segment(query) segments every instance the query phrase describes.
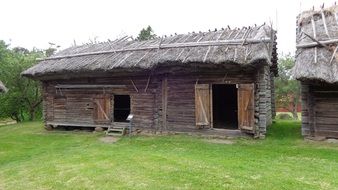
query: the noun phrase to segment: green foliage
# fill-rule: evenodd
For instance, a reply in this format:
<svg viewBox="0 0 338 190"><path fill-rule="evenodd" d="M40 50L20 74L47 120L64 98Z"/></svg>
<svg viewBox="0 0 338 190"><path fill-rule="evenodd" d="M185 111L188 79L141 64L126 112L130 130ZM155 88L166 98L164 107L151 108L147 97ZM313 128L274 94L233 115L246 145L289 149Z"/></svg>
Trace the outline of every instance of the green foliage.
<svg viewBox="0 0 338 190"><path fill-rule="evenodd" d="M300 99L300 85L298 81L292 78L291 74L295 61L293 57L289 55L287 55L279 59L278 64L278 69L279 75L280 76L275 79L275 91L277 107L286 109L287 110L291 112L294 118L294 119L298 119L297 110L297 106L299 105Z"/></svg>
<svg viewBox="0 0 338 190"><path fill-rule="evenodd" d="M157 36L156 35L151 27L151 26L146 27L148 28L143 28L140 32L137 38L138 40L142 41L146 40L153 39Z"/></svg>
<svg viewBox="0 0 338 190"><path fill-rule="evenodd" d="M49 48L45 50L46 57L48 57L54 54L57 50L56 48L50 47Z"/></svg>
<svg viewBox="0 0 338 190"><path fill-rule="evenodd" d="M40 86L38 82L29 79L21 76L21 72L35 64L36 64L36 58L44 56L44 52L36 50L30 51L24 48L18 47L11 49L8 46L4 41L0 41L0 78L5 84L8 89L9 89L7 93L0 95L0 118L7 118L9 117L19 122L27 119L34 120L36 117L36 115L41 116L41 104L42 100L40 90Z"/></svg>
<svg viewBox="0 0 338 190"><path fill-rule="evenodd" d="M321 142L312 142L304 141L300 134L300 122L277 120L268 130L267 138L263 140L243 139L232 139L233 144L222 144L212 143L207 139L183 135L126 137L113 144L104 143L99 140L105 134L97 133L63 131L46 132L41 122L26 122L14 125L0 127L0 188L5 189L76 189L151 189L241 189L264 190L295 189L299 190L324 189L338 189L338 183L338 145Z"/></svg>

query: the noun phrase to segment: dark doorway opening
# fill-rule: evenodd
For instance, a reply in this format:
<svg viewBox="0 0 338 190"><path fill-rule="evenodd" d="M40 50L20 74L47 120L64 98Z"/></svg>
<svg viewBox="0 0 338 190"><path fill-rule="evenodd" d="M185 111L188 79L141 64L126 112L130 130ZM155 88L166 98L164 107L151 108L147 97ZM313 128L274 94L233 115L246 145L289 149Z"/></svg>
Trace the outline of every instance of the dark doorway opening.
<svg viewBox="0 0 338 190"><path fill-rule="evenodd" d="M114 95L114 122L127 122L127 118L130 113L130 96L128 95Z"/></svg>
<svg viewBox="0 0 338 190"><path fill-rule="evenodd" d="M228 85L220 84L214 84L216 85L212 85L213 115L213 127L215 128L232 129L238 129L238 116L237 93L237 89L235 84Z"/></svg>

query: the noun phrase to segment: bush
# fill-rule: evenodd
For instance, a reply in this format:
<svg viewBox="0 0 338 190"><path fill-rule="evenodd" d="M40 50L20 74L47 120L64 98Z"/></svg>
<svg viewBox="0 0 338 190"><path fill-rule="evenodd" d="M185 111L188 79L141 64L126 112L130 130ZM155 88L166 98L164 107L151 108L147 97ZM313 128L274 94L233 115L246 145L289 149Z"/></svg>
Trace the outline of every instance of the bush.
<svg viewBox="0 0 338 190"><path fill-rule="evenodd" d="M285 113L281 113L277 115L276 118L276 119L287 120L293 120L292 116L289 114Z"/></svg>

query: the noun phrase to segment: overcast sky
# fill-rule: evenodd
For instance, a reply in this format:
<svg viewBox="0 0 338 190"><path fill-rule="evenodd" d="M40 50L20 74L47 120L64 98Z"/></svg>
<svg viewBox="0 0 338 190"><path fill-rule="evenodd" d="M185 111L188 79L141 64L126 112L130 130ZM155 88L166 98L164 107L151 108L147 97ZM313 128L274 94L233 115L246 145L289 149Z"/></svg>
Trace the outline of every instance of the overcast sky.
<svg viewBox="0 0 338 190"><path fill-rule="evenodd" d="M19 46L31 49L35 47L40 49L49 47L49 42L60 45L62 49L69 47L75 42L81 44L96 38L99 42L109 39L114 39L120 36L129 35L136 36L143 27L150 25L158 36L179 33L184 33L225 27L229 24L232 28L273 22L274 28L278 30L278 45L279 53L294 53L295 47L296 16L303 10L308 10L314 6L318 8L324 2L326 7L333 5L335 1L320 0L201 0L96 0L0 0L0 10L0 40L4 40L13 47Z"/></svg>

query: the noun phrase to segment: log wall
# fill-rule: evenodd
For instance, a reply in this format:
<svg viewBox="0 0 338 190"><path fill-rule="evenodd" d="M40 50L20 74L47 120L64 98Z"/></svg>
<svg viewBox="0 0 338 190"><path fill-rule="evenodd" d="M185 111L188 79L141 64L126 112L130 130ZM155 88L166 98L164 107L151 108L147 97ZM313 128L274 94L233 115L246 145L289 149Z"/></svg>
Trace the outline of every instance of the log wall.
<svg viewBox="0 0 338 190"><path fill-rule="evenodd" d="M112 78L81 79L69 80L63 80L44 82L43 85L43 99L44 117L46 122L53 122L75 124L94 124L93 115L94 115L93 102L94 98L98 95L104 94L112 96L115 94L118 95L130 95L131 101L131 111L134 115L135 126L142 126L150 129L155 127L154 125L155 99L155 95L157 88L157 80L151 77L146 91L145 92L149 77L146 76L142 77ZM86 89L56 89L55 86L61 84L94 84L125 85L125 88L108 88ZM109 122L103 123L108 125L111 123ZM131 80L133 80L135 87L132 84Z"/></svg>
<svg viewBox="0 0 338 190"><path fill-rule="evenodd" d="M195 121L195 83L204 84L228 84L251 83L255 83L255 77L254 73L249 73L242 72L239 75L237 71L233 73L229 73L209 75L205 75L175 76L168 77L168 107L167 112L168 116L167 121L169 130L187 132L196 130Z"/></svg>
<svg viewBox="0 0 338 190"><path fill-rule="evenodd" d="M272 123L272 109L271 111L272 103L271 92L271 88L274 84L271 83L271 79L270 77L271 73L269 68L270 67L266 66L260 69L257 74L257 78L258 84L257 82L258 88L257 86L258 104L257 102L258 110L258 129L260 133L260 135L264 135L266 132L266 127Z"/></svg>
<svg viewBox="0 0 338 190"><path fill-rule="evenodd" d="M312 95L309 90L309 85L305 83L302 82L301 85L301 103L302 109L301 107L302 113L301 111L302 121L302 135L305 136L312 136L314 135L313 128L313 121L312 123L313 118L313 114L309 112L309 107L313 107L313 105L310 100ZM311 120L310 118L309 116L311 116ZM310 110L313 111L313 109Z"/></svg>
<svg viewBox="0 0 338 190"><path fill-rule="evenodd" d="M276 109L275 94L275 87L274 80L275 76L273 75L271 69L270 71L270 79L271 95L271 113L272 119L274 119L276 115Z"/></svg>
<svg viewBox="0 0 338 190"><path fill-rule="evenodd" d="M272 108L274 103L272 101L272 88L273 84L270 82L272 82L270 77L271 75L269 67L266 67L265 75L267 87L266 90L266 102L267 118L267 125L271 125L272 123L273 115L272 111L273 112Z"/></svg>
<svg viewBox="0 0 338 190"><path fill-rule="evenodd" d="M203 130L198 130L195 125L195 84L236 84L255 83L255 114L255 128L253 132L257 137L266 134L266 126L271 123L272 116L271 105L271 86L272 86L269 67L266 66L261 68L240 68L215 72L200 71L192 73L166 73L160 72L155 74L147 73L141 76L131 76L84 78L68 80L53 80L43 82L43 100L44 116L46 124L51 123L66 123L90 126L95 124L93 117L93 98L99 94L118 95L130 95L131 99L131 113L134 114L133 126L146 131L157 132L167 131L184 132L203 132ZM55 85L89 84L125 85L125 88L106 88L84 89L56 89ZM109 125L111 123L108 122L103 124ZM204 132L210 134L210 130ZM212 133L220 133L218 130Z"/></svg>
<svg viewBox="0 0 338 190"><path fill-rule="evenodd" d="M324 83L316 81L312 82L301 82L302 108L302 136L318 136L338 138L338 85Z"/></svg>

